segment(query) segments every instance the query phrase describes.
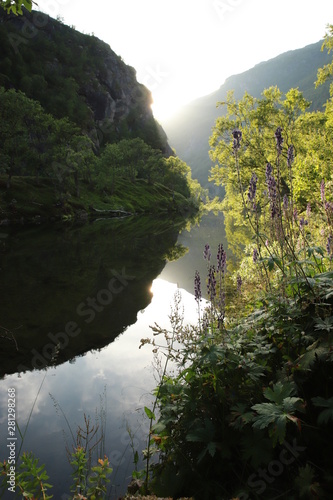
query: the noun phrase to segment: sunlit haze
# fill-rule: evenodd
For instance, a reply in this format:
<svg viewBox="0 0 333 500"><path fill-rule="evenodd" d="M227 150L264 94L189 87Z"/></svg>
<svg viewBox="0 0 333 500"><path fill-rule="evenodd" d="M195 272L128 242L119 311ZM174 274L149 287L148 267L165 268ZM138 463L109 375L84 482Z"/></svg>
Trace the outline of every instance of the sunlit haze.
<svg viewBox="0 0 333 500"><path fill-rule="evenodd" d="M110 45L112 49L137 71L137 79L152 91L154 114L162 123L183 105L194 99L214 91L222 85L227 77L246 70L258 63L276 56L285 51L300 48L323 39L327 23L333 23L333 0L281 0L277 2L262 0L66 0L38 0L39 8L53 17L61 16L65 23L82 32L95 35Z"/></svg>

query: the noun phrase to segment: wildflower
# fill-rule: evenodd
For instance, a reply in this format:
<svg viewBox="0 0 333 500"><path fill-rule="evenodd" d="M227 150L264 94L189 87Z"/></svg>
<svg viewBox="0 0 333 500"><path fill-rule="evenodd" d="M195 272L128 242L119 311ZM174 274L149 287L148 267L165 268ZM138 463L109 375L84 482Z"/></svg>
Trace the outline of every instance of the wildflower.
<svg viewBox="0 0 333 500"><path fill-rule="evenodd" d="M224 250L223 245L221 242L218 247L217 260L217 272L221 271L223 276L226 270L226 253Z"/></svg>
<svg viewBox="0 0 333 500"><path fill-rule="evenodd" d="M304 226L308 225L308 221L303 218L305 217L300 217L299 221L299 225L301 230L305 227Z"/></svg>
<svg viewBox="0 0 333 500"><path fill-rule="evenodd" d="M216 295L216 287L215 270L215 266L213 265L209 266L208 277L207 287L208 295L212 302Z"/></svg>
<svg viewBox="0 0 333 500"><path fill-rule="evenodd" d="M287 154L287 163L290 168L294 160L294 149L293 145L291 145L288 147Z"/></svg>
<svg viewBox="0 0 333 500"><path fill-rule="evenodd" d="M233 148L235 153L239 150L240 146L240 142L242 138L242 132L239 130L238 129L234 129L232 133L233 139Z"/></svg>
<svg viewBox="0 0 333 500"><path fill-rule="evenodd" d="M298 219L298 217L297 208L295 206L293 213L293 218L296 223Z"/></svg>
<svg viewBox="0 0 333 500"><path fill-rule="evenodd" d="M282 151L283 140L282 135L282 128L280 127L278 127L275 132L276 143L277 147L278 154L280 155Z"/></svg>
<svg viewBox="0 0 333 500"><path fill-rule="evenodd" d="M256 263L258 258L259 252L258 254L258 249L255 247L253 250L253 262Z"/></svg>
<svg viewBox="0 0 333 500"><path fill-rule="evenodd" d="M329 213L333 213L333 203L331 202L325 202L325 210L329 215Z"/></svg>
<svg viewBox="0 0 333 500"><path fill-rule="evenodd" d="M332 235L329 235L328 239L327 240L327 246L326 244L327 253L331 260L332 256L331 254L332 252L332 244L333 240Z"/></svg>
<svg viewBox="0 0 333 500"><path fill-rule="evenodd" d="M211 252L209 244L205 244L205 248L203 254L203 258L209 262L211 258Z"/></svg>
<svg viewBox="0 0 333 500"><path fill-rule="evenodd" d="M270 203L271 217L273 219L277 216L279 215L279 209L277 197L277 188L275 179L272 172L273 171L272 167L270 163L267 163L266 170L266 181L268 189L268 195Z"/></svg>
<svg viewBox="0 0 333 500"><path fill-rule="evenodd" d="M195 299L198 303L201 301L202 297L201 286L201 282L200 275L198 271L195 272L194 285L194 289Z"/></svg>
<svg viewBox="0 0 333 500"><path fill-rule="evenodd" d="M268 179L271 175L273 171L273 170L272 166L270 162L268 162L266 166L266 183Z"/></svg>
<svg viewBox="0 0 333 500"><path fill-rule="evenodd" d="M237 278L237 291L240 292L241 290L242 283L242 279L240 275L238 273Z"/></svg>
<svg viewBox="0 0 333 500"><path fill-rule="evenodd" d="M255 198L256 193L257 185L258 178L255 173L252 173L248 194L248 198L249 202L253 202Z"/></svg>
<svg viewBox="0 0 333 500"><path fill-rule="evenodd" d="M321 201L324 202L325 198L325 182L326 181L322 180L320 188L321 196Z"/></svg>

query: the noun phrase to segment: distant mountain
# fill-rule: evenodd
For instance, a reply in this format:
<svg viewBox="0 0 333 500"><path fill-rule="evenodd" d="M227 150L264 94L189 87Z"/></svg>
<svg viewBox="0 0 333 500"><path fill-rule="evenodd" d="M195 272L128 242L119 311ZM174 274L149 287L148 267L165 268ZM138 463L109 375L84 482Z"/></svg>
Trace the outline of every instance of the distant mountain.
<svg viewBox="0 0 333 500"><path fill-rule="evenodd" d="M318 68L330 62L333 56L321 51L322 41L304 47L304 48L286 52L270 60L260 63L249 70L240 74L229 77L217 91L192 102L186 106L175 116L162 124L171 145L175 149L178 156L191 166L193 177L198 179L203 186L207 186L209 171L212 165L208 155L209 147L208 141L216 119L224 113L223 108L216 108L217 102L225 100L228 91L235 90L235 98L241 98L245 91L258 98L263 90L268 87L277 85L282 92L286 92L291 88L299 88L303 93L305 98L312 102L310 110L322 110L323 106L329 97L329 82L315 90L314 82L316 81ZM210 184L210 189L214 191L214 186Z"/></svg>

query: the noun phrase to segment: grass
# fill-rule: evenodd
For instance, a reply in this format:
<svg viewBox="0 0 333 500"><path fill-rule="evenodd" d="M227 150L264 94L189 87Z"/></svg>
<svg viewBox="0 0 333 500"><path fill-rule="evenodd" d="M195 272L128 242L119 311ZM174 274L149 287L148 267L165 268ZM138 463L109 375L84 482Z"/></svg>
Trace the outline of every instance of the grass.
<svg viewBox="0 0 333 500"><path fill-rule="evenodd" d="M34 177L13 177L11 187L7 189L5 176L0 176L0 221L19 222L31 222L48 221L86 216L90 214L97 216L91 209L92 207L99 210L119 210L133 213L160 213L177 212L183 213L192 210L191 202L178 193L174 193L168 188L160 184L149 184L143 180L131 182L125 179L118 179L113 193L99 192L87 182L82 182L80 188L80 197L76 197L71 191L60 196L56 191L52 179L41 178L38 183Z"/></svg>

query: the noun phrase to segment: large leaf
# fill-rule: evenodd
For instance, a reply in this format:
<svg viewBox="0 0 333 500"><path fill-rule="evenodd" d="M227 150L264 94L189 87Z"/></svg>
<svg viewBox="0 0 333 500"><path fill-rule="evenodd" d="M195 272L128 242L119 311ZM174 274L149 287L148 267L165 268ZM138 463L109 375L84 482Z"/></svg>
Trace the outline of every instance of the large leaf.
<svg viewBox="0 0 333 500"><path fill-rule="evenodd" d="M329 398L330 399L325 399L321 397L314 397L316 398L312 398L312 401L315 406L320 407L327 408L321 412L318 417L318 424L324 424L328 423L329 420L333 420L333 397Z"/></svg>
<svg viewBox="0 0 333 500"><path fill-rule="evenodd" d="M300 419L293 414L297 411L303 411L302 400L297 397L291 397L291 394L295 394L295 386L291 383L283 384L279 382L273 386L273 389L269 388L265 389L264 393L265 397L273 402L270 403L262 403L252 406L252 409L256 411L257 414L254 418L253 428L262 429L268 428L270 436L273 440L274 447L278 441L282 444L285 438L286 432L286 426L288 421L292 422L300 428Z"/></svg>

